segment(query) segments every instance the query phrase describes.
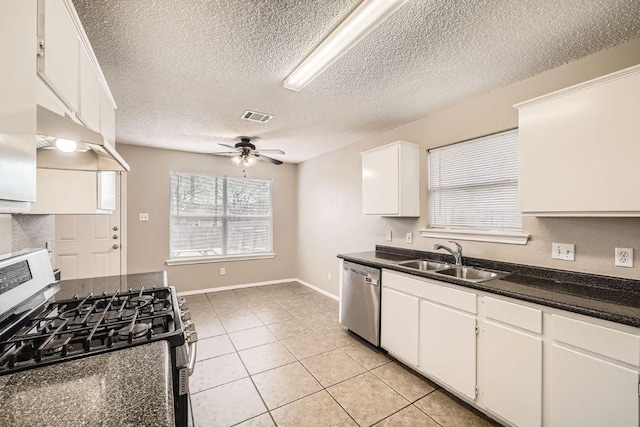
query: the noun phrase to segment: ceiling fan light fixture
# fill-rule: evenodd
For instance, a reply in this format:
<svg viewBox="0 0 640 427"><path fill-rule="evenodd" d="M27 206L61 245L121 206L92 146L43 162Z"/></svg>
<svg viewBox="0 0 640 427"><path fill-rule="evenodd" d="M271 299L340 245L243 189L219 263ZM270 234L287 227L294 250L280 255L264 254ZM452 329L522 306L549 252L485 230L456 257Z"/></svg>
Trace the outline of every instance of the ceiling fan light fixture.
<svg viewBox="0 0 640 427"><path fill-rule="evenodd" d="M231 160L232 164L233 164L236 166L240 166L243 160L241 156L239 155L232 157Z"/></svg>
<svg viewBox="0 0 640 427"><path fill-rule="evenodd" d="M241 167L246 169L247 168L254 166L257 162L256 158L246 153L243 153L238 155L231 158L231 161L233 165Z"/></svg>
<svg viewBox="0 0 640 427"><path fill-rule="evenodd" d="M297 92L301 90L329 67L407 2L408 0L364 0L302 61L284 81L284 88Z"/></svg>
<svg viewBox="0 0 640 427"><path fill-rule="evenodd" d="M244 158L242 162L242 166L246 168L254 166L256 163L257 162L255 158L251 156L248 156Z"/></svg>

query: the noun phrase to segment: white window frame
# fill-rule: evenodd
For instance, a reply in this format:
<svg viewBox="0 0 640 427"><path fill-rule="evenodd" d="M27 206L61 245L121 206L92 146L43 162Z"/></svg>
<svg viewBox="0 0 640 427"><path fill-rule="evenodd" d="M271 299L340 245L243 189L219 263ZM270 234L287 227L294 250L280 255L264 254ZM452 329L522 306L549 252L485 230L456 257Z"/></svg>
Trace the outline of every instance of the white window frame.
<svg viewBox="0 0 640 427"><path fill-rule="evenodd" d="M450 224L445 224L436 226L432 225L428 228L420 230L422 237L442 239L451 239L524 245L526 244L530 236L522 233L522 228L509 228L493 229L486 226L474 225L473 224L462 227L458 225ZM469 144L486 142L490 143L492 137L500 137L510 133L517 133L517 128L461 142L455 144ZM427 198L429 201L429 208L428 213L430 222L432 221L431 184L429 166L430 158L430 154L427 152ZM473 184L466 187L471 189Z"/></svg>
<svg viewBox="0 0 640 427"><path fill-rule="evenodd" d="M170 176L176 174L186 176L206 176L212 178L221 178L223 183L223 210L221 215L211 215L211 218L221 219L223 225L222 240L223 254L219 255L184 256L172 257L172 249L170 246L170 258L164 262L170 266L174 265L193 264L223 262L227 261L250 260L275 258L276 255L273 250L273 237L274 233L273 226L274 201L273 186L273 181L268 179L252 179L254 180L270 182L270 204L271 210L270 215L256 216L255 218L269 219L269 225L270 229L269 238L269 246L270 250L266 252L237 254L227 255L228 240L227 242L228 230L228 220L235 218L246 218L249 216L237 215L230 215L227 211L227 189L228 179L239 179L233 177L208 175L203 174L170 171ZM174 214L170 212L169 234L171 235L171 218Z"/></svg>

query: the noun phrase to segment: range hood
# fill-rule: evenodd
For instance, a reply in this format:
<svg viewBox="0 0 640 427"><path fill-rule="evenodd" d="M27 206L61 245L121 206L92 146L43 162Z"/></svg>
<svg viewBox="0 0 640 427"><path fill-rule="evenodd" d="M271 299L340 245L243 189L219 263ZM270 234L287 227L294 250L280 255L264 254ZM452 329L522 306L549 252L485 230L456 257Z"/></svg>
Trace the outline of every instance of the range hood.
<svg viewBox="0 0 640 427"><path fill-rule="evenodd" d="M101 134L38 105L37 110L37 168L91 171L129 171L130 167L114 148ZM59 138L75 141L78 149L71 153L59 151L56 147L56 142Z"/></svg>

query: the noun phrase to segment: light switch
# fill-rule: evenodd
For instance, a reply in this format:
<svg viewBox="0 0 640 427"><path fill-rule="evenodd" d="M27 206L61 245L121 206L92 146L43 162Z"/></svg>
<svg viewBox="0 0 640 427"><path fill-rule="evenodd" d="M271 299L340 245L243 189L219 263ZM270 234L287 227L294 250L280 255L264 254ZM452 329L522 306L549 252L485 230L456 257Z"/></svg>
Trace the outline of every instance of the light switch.
<svg viewBox="0 0 640 427"><path fill-rule="evenodd" d="M149 214L147 213L139 213L139 221L145 221L143 222L149 221Z"/></svg>

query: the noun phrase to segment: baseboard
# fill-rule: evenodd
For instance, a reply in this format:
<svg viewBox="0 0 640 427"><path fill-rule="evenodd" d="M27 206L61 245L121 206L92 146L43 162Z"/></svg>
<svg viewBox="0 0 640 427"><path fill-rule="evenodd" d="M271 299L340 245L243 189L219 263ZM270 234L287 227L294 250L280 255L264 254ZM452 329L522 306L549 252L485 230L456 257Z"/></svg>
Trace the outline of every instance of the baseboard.
<svg viewBox="0 0 640 427"><path fill-rule="evenodd" d="M312 289L328 297L337 301L339 301L339 297L332 294L327 291L310 284L297 278L295 280L299 282L299 283Z"/></svg>
<svg viewBox="0 0 640 427"><path fill-rule="evenodd" d="M211 292L215 292L238 289L252 287L271 285L290 282L297 282L312 289L317 292L337 301L339 301L339 297L332 294L324 290L302 280L297 278L290 278L288 279L284 279L269 281L235 285L221 287L201 289L192 291L177 292L179 296L185 296L194 295Z"/></svg>

